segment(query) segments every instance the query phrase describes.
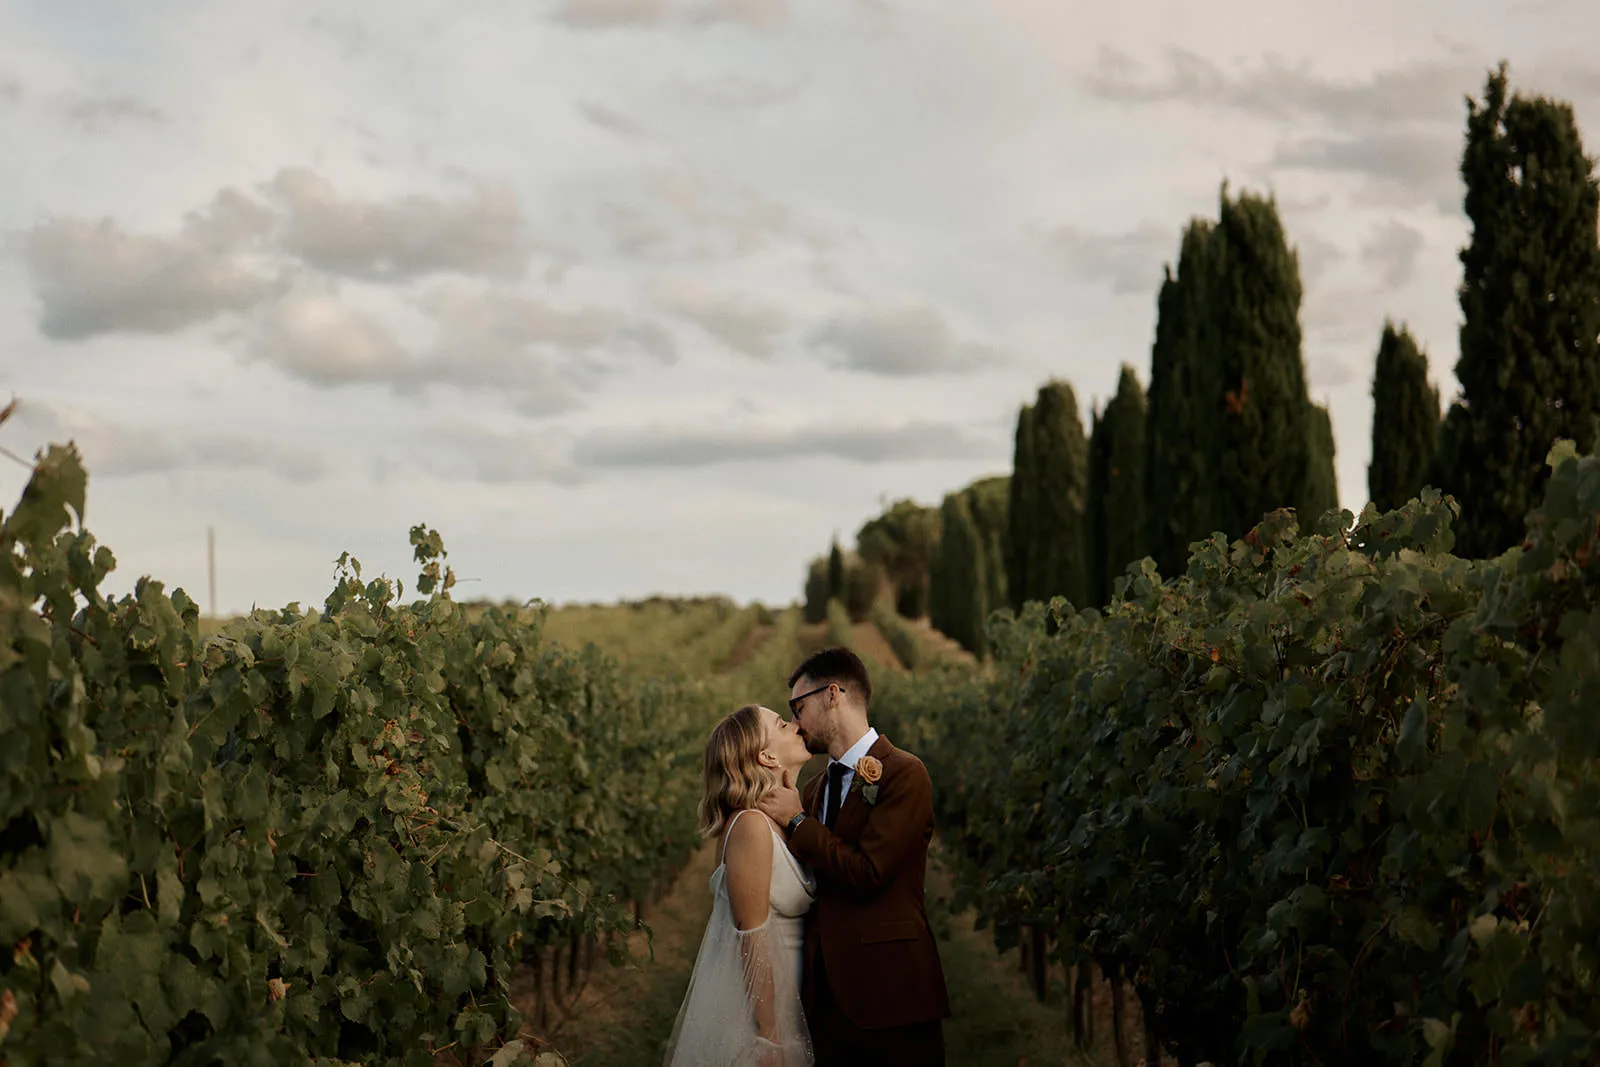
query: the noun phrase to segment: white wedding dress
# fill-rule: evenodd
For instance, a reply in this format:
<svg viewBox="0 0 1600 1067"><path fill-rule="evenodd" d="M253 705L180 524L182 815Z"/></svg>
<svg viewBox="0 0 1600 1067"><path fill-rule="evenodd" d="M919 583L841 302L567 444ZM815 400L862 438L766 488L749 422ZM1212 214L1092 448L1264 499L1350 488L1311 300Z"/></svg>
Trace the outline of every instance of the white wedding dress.
<svg viewBox="0 0 1600 1067"><path fill-rule="evenodd" d="M750 930L739 930L734 922L726 886L726 860L712 873L713 909L666 1052L666 1067L743 1067L770 1064L774 1067L810 1067L814 1060L800 999L803 923L815 895L815 878L793 857L775 828L768 918ZM758 1035L754 1003L771 995L778 1040L771 1044ZM733 819L748 815L766 822L760 811L740 811Z"/></svg>

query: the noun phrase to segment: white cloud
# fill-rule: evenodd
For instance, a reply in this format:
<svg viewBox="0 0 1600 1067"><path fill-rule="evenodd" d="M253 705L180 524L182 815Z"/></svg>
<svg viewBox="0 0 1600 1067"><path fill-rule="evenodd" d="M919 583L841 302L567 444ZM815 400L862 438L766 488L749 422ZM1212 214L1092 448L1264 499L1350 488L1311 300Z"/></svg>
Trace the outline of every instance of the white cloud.
<svg viewBox="0 0 1600 1067"><path fill-rule="evenodd" d="M328 468L322 451L234 434L189 435L171 426L154 426L106 418L77 406L54 401L25 398L18 403L15 427L37 443L75 441L87 466L94 476L123 477L169 473L197 468L241 472L259 471L290 483L303 484L323 478Z"/></svg>
<svg viewBox="0 0 1600 1067"><path fill-rule="evenodd" d="M1370 239L1362 248L1363 261L1379 270L1380 283L1386 290L1397 290L1409 284L1415 272L1419 256L1425 246L1425 237L1420 230L1397 219L1390 221L1375 231Z"/></svg>
<svg viewBox="0 0 1600 1067"><path fill-rule="evenodd" d="M919 420L887 425L842 424L831 421L788 427L763 424L714 428L699 426L654 426L597 433L576 441L572 456L579 465L596 468L700 467L810 457L826 457L867 464L996 458L1005 451L1003 442L975 438L964 426Z"/></svg>
<svg viewBox="0 0 1600 1067"><path fill-rule="evenodd" d="M189 216L176 234L164 235L128 233L110 219L59 218L35 225L27 236L26 253L41 311L38 327L48 337L72 341L113 331L168 333L225 312L243 311L261 300L273 286L270 277L252 268L245 257L268 231L269 217L252 201L232 190L223 190L206 211Z"/></svg>
<svg viewBox="0 0 1600 1067"><path fill-rule="evenodd" d="M685 279L667 279L657 286L656 301L665 308L695 324L730 348L747 356L760 359L771 356L780 337L788 327L788 316L777 307L748 297L719 292L707 286Z"/></svg>
<svg viewBox="0 0 1600 1067"><path fill-rule="evenodd" d="M920 302L905 299L860 307L835 316L811 335L812 346L834 353L842 367L894 377L952 373L967 373L993 368L1004 360L992 347L958 340L944 316L936 308Z"/></svg>
<svg viewBox="0 0 1600 1067"><path fill-rule="evenodd" d="M524 273L532 250L515 193L505 187L484 187L457 201L416 194L385 200L365 200L341 196L327 178L302 168L285 168L269 183L269 191L287 208L281 244L283 250L322 270L367 279L401 279L442 272L515 278Z"/></svg>
<svg viewBox="0 0 1600 1067"><path fill-rule="evenodd" d="M1433 206L1442 213L1459 211L1462 191L1457 173L1460 136L1445 134L1429 134L1396 130L1353 136L1299 138L1279 146L1271 162L1278 168L1354 174L1370 181L1368 196L1376 202L1413 206Z"/></svg>
<svg viewBox="0 0 1600 1067"><path fill-rule="evenodd" d="M1092 284L1108 284L1114 293L1147 295L1160 284L1163 264L1174 258L1178 242L1171 226L1146 221L1131 230L1113 233L1094 232L1070 225L1056 226L1045 235L1047 241L1073 276Z"/></svg>
<svg viewBox="0 0 1600 1067"><path fill-rule="evenodd" d="M502 397L525 416L547 416L575 410L609 376L644 361L671 363L677 356L671 335L655 323L618 310L591 306L559 307L536 297L460 284L440 286L420 295L410 307L383 314L369 310L331 279L304 277L279 299L264 307L249 325L248 354L317 387L379 383L407 396L429 386L448 386L486 397ZM425 318L426 327L407 331L410 343L402 343L394 326L408 314ZM381 294L368 294L367 305L383 305Z"/></svg>
<svg viewBox="0 0 1600 1067"><path fill-rule="evenodd" d="M254 324L248 347L251 357L267 361L288 373L316 385L340 385L375 382L398 383L413 381L420 365L387 328L371 316L346 305L335 285L306 280L301 281L262 311Z"/></svg>

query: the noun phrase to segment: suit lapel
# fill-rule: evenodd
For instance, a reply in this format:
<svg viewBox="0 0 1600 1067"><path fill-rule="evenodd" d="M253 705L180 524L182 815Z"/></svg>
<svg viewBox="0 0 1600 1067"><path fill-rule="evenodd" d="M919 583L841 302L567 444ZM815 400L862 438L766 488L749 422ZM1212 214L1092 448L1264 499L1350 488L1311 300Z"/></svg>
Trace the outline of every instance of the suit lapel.
<svg viewBox="0 0 1600 1067"><path fill-rule="evenodd" d="M851 781L849 791L845 797L834 825L834 834L853 840L858 838L872 808L860 795L861 789L867 784L860 780L859 775L854 775ZM866 753L884 763L894 748L881 734Z"/></svg>

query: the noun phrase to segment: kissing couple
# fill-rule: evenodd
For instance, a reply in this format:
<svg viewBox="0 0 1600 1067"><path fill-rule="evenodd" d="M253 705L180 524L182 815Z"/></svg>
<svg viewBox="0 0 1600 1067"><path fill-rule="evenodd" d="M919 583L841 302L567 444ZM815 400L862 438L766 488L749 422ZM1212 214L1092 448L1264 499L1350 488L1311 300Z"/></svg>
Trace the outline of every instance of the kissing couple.
<svg viewBox="0 0 1600 1067"><path fill-rule="evenodd" d="M746 705L717 724L707 744L699 815L704 836L716 841L721 862L712 875L713 908L667 1050L666 1067L827 1067L944 1064L942 1020L950 1015L946 985L923 901L927 853L933 830L932 784L922 761L880 736L868 723L872 686L864 663L847 648L828 648L807 658L790 676L789 720L760 705ZM808 781L802 798L795 778L813 754L828 753L827 771Z"/></svg>

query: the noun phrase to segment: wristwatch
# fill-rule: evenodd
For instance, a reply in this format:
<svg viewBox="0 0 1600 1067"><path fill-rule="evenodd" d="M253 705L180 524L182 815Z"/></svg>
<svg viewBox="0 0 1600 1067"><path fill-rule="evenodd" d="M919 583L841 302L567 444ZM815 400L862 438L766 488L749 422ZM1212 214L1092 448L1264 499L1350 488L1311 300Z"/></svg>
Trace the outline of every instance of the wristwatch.
<svg viewBox="0 0 1600 1067"><path fill-rule="evenodd" d="M797 827L808 817L806 813L802 811L793 816L786 825L785 831L790 837Z"/></svg>

